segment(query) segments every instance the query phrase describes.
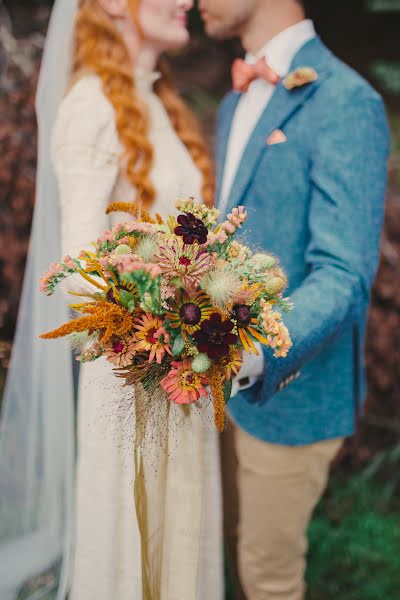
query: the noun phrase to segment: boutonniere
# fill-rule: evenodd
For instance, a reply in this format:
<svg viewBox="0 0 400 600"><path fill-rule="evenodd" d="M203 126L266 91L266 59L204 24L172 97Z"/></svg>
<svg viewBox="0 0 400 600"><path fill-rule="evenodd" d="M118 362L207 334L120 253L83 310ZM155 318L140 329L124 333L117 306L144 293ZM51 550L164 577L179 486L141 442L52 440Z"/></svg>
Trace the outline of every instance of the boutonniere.
<svg viewBox="0 0 400 600"><path fill-rule="evenodd" d="M305 85L313 82L318 79L318 73L313 68L309 67L299 67L287 75L283 82L284 87L288 90L292 90L296 88L301 87Z"/></svg>

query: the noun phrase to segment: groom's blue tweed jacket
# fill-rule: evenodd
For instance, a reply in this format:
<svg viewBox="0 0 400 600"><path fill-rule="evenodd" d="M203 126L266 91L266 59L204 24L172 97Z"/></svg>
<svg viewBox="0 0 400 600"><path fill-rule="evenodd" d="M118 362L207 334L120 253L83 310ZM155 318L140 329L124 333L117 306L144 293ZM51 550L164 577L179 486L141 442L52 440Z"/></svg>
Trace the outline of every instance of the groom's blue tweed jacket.
<svg viewBox="0 0 400 600"><path fill-rule="evenodd" d="M277 254L289 277L289 294L295 305L293 312L284 317L293 339L293 347L286 359L275 358L266 349L264 381L230 400L229 411L234 421L254 437L274 443L297 445L349 435L354 431L355 416L364 395L363 351L366 316L371 286L376 272L383 215L389 145L389 135L385 111L381 98L363 79L333 56L317 37L306 44L297 54L291 67L312 67L319 73L317 82L289 91L280 83L255 129L246 148L234 181L228 208L244 204L248 211L247 240L250 245ZM219 113L217 142L218 186L220 191L230 127L240 95L231 92L224 100ZM278 127L286 134L287 142L269 146L265 141ZM276 389L286 378L299 370L302 375L279 393Z"/></svg>

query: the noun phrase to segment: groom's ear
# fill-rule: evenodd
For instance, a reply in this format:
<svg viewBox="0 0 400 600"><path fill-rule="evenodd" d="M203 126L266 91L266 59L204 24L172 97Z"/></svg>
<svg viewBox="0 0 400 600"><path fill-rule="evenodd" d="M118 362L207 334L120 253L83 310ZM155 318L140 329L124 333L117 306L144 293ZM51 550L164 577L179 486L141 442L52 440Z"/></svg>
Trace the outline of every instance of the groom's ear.
<svg viewBox="0 0 400 600"><path fill-rule="evenodd" d="M128 0L98 0L98 2L102 8L110 17L115 18L123 18L127 16L128 10Z"/></svg>

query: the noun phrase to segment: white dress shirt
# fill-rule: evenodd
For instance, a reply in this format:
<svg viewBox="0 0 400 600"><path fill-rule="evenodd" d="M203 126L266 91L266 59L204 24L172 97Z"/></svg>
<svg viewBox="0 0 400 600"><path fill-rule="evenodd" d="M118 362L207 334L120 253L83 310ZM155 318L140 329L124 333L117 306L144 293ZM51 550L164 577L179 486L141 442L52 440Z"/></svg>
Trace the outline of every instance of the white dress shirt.
<svg viewBox="0 0 400 600"><path fill-rule="evenodd" d="M225 213L234 179L244 151L252 133L274 92L275 86L260 78L253 81L250 85L247 92L242 95L237 106L231 127L228 143L225 165L224 169L219 207L221 214ZM256 55L247 54L244 60L250 64L255 64L260 58L265 57L270 67L282 78L288 74L292 62L299 49L316 36L313 21L306 19L282 31L265 45ZM231 396L235 396L239 391L252 386L263 376L264 362L261 345L257 343L260 352L259 357L244 351L243 364L238 376L234 379ZM238 382L243 380L242 385Z"/></svg>

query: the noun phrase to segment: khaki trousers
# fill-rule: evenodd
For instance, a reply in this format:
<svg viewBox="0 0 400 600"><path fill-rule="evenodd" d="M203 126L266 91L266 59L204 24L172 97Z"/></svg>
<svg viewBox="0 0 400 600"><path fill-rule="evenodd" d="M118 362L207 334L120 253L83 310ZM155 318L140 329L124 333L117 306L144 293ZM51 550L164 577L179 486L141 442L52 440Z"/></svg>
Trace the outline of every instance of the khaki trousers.
<svg viewBox="0 0 400 600"><path fill-rule="evenodd" d="M303 600L305 588L304 577L307 546L306 532L312 513L326 486L330 464L342 444L342 439L324 441L310 445L297 447L270 444L252 437L231 423L221 437L221 452L224 495L224 529L230 573L236 590L235 600Z"/></svg>

